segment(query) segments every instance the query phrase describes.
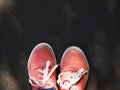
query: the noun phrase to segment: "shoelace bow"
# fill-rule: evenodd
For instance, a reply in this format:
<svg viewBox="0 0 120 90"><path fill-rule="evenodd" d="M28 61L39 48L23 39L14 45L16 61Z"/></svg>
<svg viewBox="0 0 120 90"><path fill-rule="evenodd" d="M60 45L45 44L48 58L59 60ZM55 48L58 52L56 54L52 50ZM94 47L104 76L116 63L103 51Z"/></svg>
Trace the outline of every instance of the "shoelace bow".
<svg viewBox="0 0 120 90"><path fill-rule="evenodd" d="M34 86L43 87L46 83L52 86L53 86L53 84L50 77L51 77L51 76L55 70L58 66L59 65L56 65L52 68L50 72L49 73L49 68L51 64L50 60L49 62L48 60L46 63L46 68L42 70L40 67L38 70L38 77L43 79L36 80L35 77L30 76L30 73L29 76L29 80L30 84ZM35 84L32 82L33 80L35 83Z"/></svg>
<svg viewBox="0 0 120 90"><path fill-rule="evenodd" d="M68 71L69 72L64 72L59 74L57 82L59 86L63 89L68 90L78 90L78 88L73 84L76 84L83 76L84 75L88 72L86 71L84 71L82 67L81 69L76 72L77 73L72 73ZM61 80L61 76L64 75L64 76Z"/></svg>

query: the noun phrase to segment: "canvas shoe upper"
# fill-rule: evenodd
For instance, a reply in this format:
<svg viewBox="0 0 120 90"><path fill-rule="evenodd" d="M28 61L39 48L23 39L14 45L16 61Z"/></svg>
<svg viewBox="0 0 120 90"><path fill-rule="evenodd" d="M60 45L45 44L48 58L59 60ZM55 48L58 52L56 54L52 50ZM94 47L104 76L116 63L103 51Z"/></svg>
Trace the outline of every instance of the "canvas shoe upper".
<svg viewBox="0 0 120 90"><path fill-rule="evenodd" d="M62 57L61 63L60 65L60 69L61 73L59 74L57 82L60 87L60 90L84 90L86 85L87 80L89 71L89 66L86 58L83 52L80 48L73 46L72 46L68 48L64 53Z"/></svg>
<svg viewBox="0 0 120 90"><path fill-rule="evenodd" d="M30 55L28 62L28 67L29 81L32 86L32 89L34 90L38 90L38 88L48 88L46 89L51 88L55 88L57 90L56 81L56 69L58 65L56 64L56 60L55 55L52 48L49 44L45 43L41 43L37 45L33 50Z"/></svg>

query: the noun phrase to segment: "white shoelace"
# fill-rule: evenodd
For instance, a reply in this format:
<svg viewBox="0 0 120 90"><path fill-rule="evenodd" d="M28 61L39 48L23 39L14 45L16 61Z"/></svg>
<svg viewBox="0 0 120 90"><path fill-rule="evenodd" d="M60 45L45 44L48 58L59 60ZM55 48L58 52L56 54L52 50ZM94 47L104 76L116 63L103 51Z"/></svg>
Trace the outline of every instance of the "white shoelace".
<svg viewBox="0 0 120 90"><path fill-rule="evenodd" d="M57 82L59 86L61 87L62 89L65 89L65 90L78 90L78 88L75 85L83 77L83 75L85 75L88 72L83 70L83 68L82 68L75 73L72 73L69 70L68 72L64 72L59 74ZM61 79L61 76L63 76L63 78ZM64 75L64 76L63 75Z"/></svg>
<svg viewBox="0 0 120 90"><path fill-rule="evenodd" d="M46 68L42 70L40 67L37 71L38 71L38 78L42 78L43 79L36 80L34 76L33 78L29 73L29 80L30 84L34 86L43 87L46 83L52 86L53 86L52 79L50 78L53 73L58 66L59 65L56 65L52 68L50 72L48 73L50 65L52 64L50 63L52 62L48 61L46 63ZM35 84L32 82L33 80L35 83ZM41 75L41 73L42 73L42 74Z"/></svg>

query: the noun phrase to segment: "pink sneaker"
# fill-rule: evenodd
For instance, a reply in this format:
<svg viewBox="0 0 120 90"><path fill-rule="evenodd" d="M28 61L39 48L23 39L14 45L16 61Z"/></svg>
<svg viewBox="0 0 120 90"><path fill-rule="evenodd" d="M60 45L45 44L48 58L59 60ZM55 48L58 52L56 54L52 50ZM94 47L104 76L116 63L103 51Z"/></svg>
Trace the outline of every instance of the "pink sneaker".
<svg viewBox="0 0 120 90"><path fill-rule="evenodd" d="M89 66L86 58L83 52L80 48L73 46L71 47L69 47L64 53L61 61L60 68L61 73L59 74L57 82L60 87L60 90L84 90L85 88L88 77L89 70Z"/></svg>
<svg viewBox="0 0 120 90"><path fill-rule="evenodd" d="M28 63L28 67L29 81L32 86L32 90L44 89L55 88L57 90L59 89L57 89L56 80L56 69L58 65L56 65L56 60L52 47L46 43L41 43L37 45L33 50L29 58Z"/></svg>

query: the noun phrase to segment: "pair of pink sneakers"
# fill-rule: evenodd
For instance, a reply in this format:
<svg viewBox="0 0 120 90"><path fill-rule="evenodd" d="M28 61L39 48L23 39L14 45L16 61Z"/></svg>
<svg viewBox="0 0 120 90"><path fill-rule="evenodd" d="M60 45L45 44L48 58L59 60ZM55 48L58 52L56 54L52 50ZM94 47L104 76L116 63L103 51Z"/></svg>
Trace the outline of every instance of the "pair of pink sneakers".
<svg viewBox="0 0 120 90"><path fill-rule="evenodd" d="M60 74L58 75L58 79L56 79L56 69L58 66L56 62L55 54L54 53L52 48L49 44L45 43L40 43L35 47L31 53L31 54L28 61L28 67L29 81L32 86L32 90L38 90L54 88L56 90L84 90L85 88L88 77L89 71L89 65L85 56L82 50L79 48L75 46L72 46L67 49L66 50L63 55L61 60L60 67ZM57 85L58 83L59 87Z"/></svg>

